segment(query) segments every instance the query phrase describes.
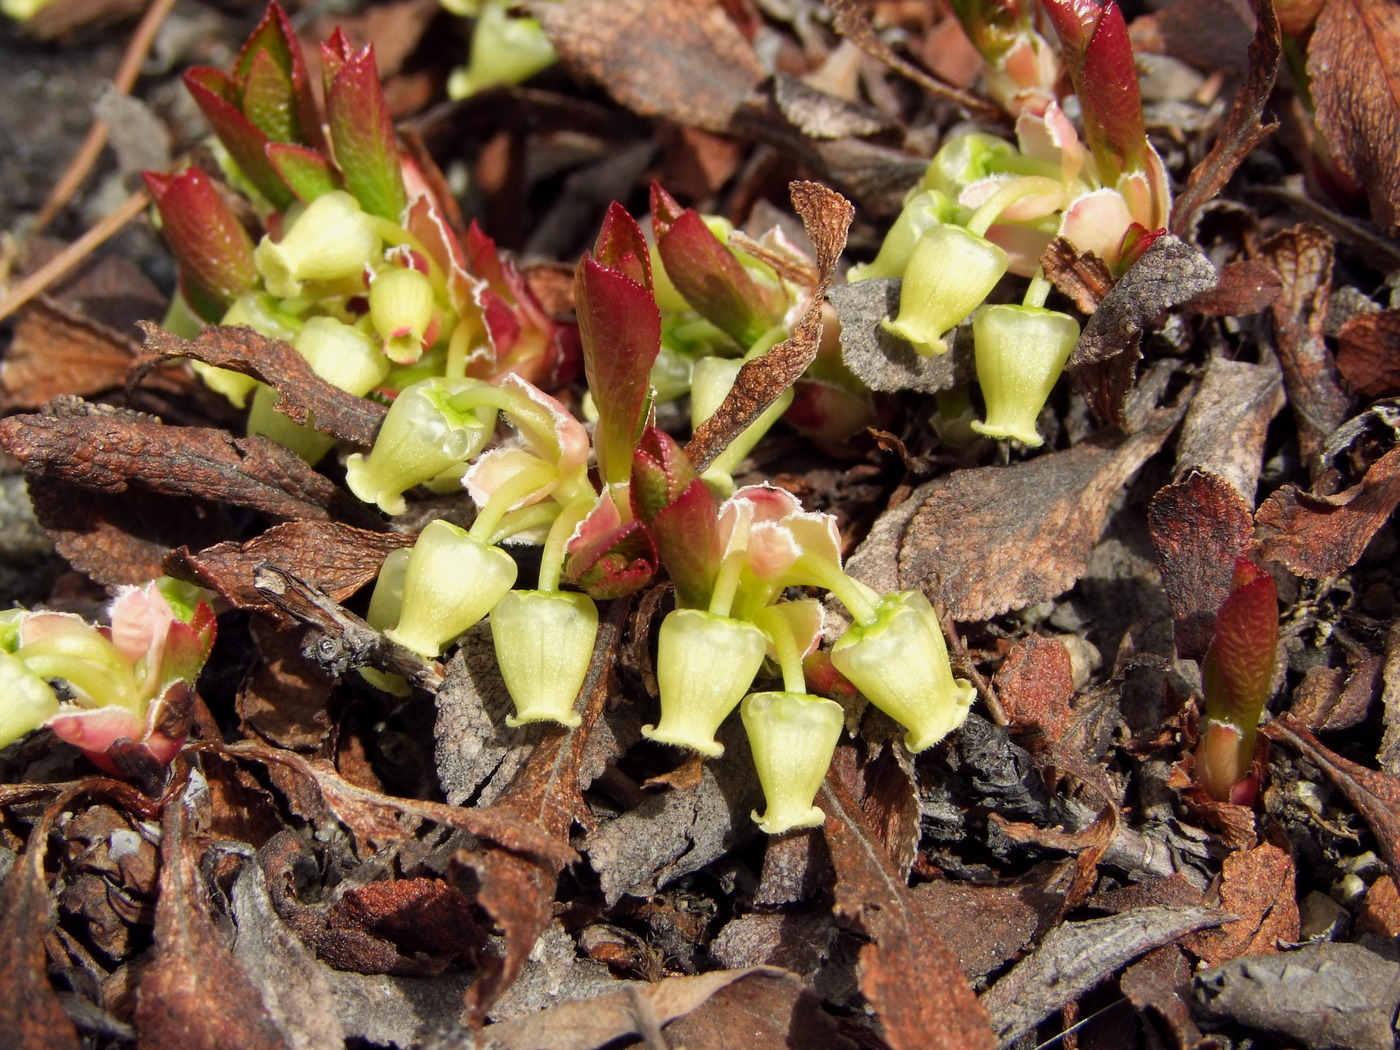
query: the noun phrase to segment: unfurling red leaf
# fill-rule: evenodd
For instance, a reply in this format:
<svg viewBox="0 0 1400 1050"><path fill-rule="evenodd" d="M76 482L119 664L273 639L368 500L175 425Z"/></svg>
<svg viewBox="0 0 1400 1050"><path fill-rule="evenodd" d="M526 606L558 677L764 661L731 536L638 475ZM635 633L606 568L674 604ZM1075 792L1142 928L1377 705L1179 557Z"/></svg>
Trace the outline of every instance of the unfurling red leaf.
<svg viewBox="0 0 1400 1050"><path fill-rule="evenodd" d="M718 508L708 487L698 478L691 481L679 495L656 515L649 526L660 557L675 587L677 604L685 608L705 608L709 603L723 552L718 529Z"/></svg>
<svg viewBox="0 0 1400 1050"><path fill-rule="evenodd" d="M192 97L239 169L277 210L285 210L295 202L295 196L283 181L264 152L269 137L241 112L236 101L236 88L231 80L219 70L208 67L193 67L184 74L183 80Z"/></svg>
<svg viewBox="0 0 1400 1050"><path fill-rule="evenodd" d="M1278 638L1278 614L1276 589L1272 576L1243 557L1236 561L1231 591L1217 611L1215 636L1206 654L1203 669L1208 716L1217 721L1227 722L1248 730L1254 728L1271 689Z"/></svg>
<svg viewBox="0 0 1400 1050"><path fill-rule="evenodd" d="M644 233L638 223L622 205L614 201L609 206L595 244L594 258L603 265L621 272L649 289L653 287L650 254Z"/></svg>
<svg viewBox="0 0 1400 1050"><path fill-rule="evenodd" d="M344 175L346 187L367 212L399 222L407 201L393 124L379 81L372 46L355 51L339 29L322 49L326 73L326 109L334 156Z"/></svg>
<svg viewBox="0 0 1400 1050"><path fill-rule="evenodd" d="M600 472L608 485L625 481L630 474L633 449L646 423L651 403L650 370L660 349L660 314L651 291L627 274L585 255L577 270L574 288L587 382L596 402L599 418L595 442Z"/></svg>
<svg viewBox="0 0 1400 1050"><path fill-rule="evenodd" d="M160 212L168 242L181 267L181 276L188 299L205 320L217 321L233 299L250 289L257 280L252 239L221 197L212 180L196 167L171 177L146 172L144 178Z"/></svg>

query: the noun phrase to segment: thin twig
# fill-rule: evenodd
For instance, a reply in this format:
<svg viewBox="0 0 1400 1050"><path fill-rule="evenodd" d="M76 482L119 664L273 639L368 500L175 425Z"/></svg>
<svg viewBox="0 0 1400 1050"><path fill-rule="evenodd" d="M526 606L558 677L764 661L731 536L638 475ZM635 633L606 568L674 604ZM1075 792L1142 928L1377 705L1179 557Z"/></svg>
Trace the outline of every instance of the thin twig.
<svg viewBox="0 0 1400 1050"><path fill-rule="evenodd" d="M108 140L111 126L99 119L94 121L78 151L52 190L34 223L32 230L35 234L44 229L75 194L95 164ZM160 28L177 0L152 0L128 45L113 83L114 91L120 95L129 95L133 88Z"/></svg>
<svg viewBox="0 0 1400 1050"><path fill-rule="evenodd" d="M31 299L59 280L104 242L114 235L152 202L145 189L137 191L80 237L19 283L0 302L0 322L8 317Z"/></svg>

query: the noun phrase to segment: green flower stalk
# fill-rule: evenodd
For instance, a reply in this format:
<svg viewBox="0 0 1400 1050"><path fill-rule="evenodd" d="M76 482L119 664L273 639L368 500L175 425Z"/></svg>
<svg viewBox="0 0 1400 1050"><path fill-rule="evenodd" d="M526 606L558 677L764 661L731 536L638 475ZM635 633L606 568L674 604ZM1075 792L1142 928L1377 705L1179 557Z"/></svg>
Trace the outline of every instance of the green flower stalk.
<svg viewBox="0 0 1400 1050"><path fill-rule="evenodd" d="M711 758L723 755L724 748L715 737L718 728L743 698L762 664L768 642L762 630L750 623L699 609L675 609L663 620L658 639L657 672L661 711L659 723L642 727L642 734L652 740L693 749Z"/></svg>
<svg viewBox="0 0 1400 1050"><path fill-rule="evenodd" d="M1013 438L1032 448L1043 444L1035 423L1080 336L1079 322L1067 314L1046 309L1041 305L1049 286L1043 275L1037 275L1023 305L999 305L983 307L975 316L973 326L977 378L986 403L986 420L971 423L973 431L995 438Z"/></svg>
<svg viewBox="0 0 1400 1050"><path fill-rule="evenodd" d="M1235 562L1231 591L1217 612L1215 634L1201 664L1206 713L1201 725L1196 761L1197 777L1202 787L1218 802L1249 803L1256 788L1251 777L1256 731L1262 711L1271 693L1278 640L1277 590L1270 574L1243 557Z"/></svg>
<svg viewBox="0 0 1400 1050"><path fill-rule="evenodd" d="M440 377L421 381L405 389L392 404L369 454L352 454L346 462L346 482L351 491L364 502L375 503L387 514L402 514L407 507L402 493L470 460L482 450L494 434L496 408L471 395L489 384L473 379Z"/></svg>
<svg viewBox="0 0 1400 1050"><path fill-rule="evenodd" d="M928 230L939 224L953 222L959 209L945 193L937 190L922 190L909 197L887 233L875 258L870 263L852 265L847 274L847 282L854 282L868 279L901 277L906 271L920 237Z"/></svg>
<svg viewBox="0 0 1400 1050"><path fill-rule="evenodd" d="M909 730L904 742L910 751L916 753L932 746L963 723L976 692L969 682L953 677L939 620L926 597L915 590L882 595L868 618L853 610L858 621L832 646L831 663L865 695L868 700Z"/></svg>
<svg viewBox="0 0 1400 1050"><path fill-rule="evenodd" d="M426 525L413 548L404 571L401 612L397 625L384 633L388 638L427 659L436 659L455 639L485 617L515 583L518 569L515 562L505 551L440 518Z"/></svg>
<svg viewBox="0 0 1400 1050"><path fill-rule="evenodd" d="M265 235L254 252L254 259L269 291L277 298L287 299L302 295L304 281L330 282L359 277L370 262L378 257L382 247L375 221L350 194L336 189L315 199L293 222L279 242Z"/></svg>

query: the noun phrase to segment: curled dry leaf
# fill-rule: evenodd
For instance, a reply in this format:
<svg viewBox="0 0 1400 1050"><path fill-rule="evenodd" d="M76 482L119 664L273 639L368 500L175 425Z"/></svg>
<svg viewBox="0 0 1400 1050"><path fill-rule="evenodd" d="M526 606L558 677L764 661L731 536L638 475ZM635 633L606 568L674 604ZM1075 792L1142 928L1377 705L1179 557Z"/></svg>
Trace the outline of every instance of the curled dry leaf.
<svg viewBox="0 0 1400 1050"><path fill-rule="evenodd" d="M1393 236L1400 230L1400 8L1387 0L1329 0L1321 13L1309 45L1307 66L1316 108L1317 123L1344 171L1366 190L1374 220Z"/></svg>
<svg viewBox="0 0 1400 1050"><path fill-rule="evenodd" d="M1239 317L1255 314L1267 308L1281 294L1282 280L1268 265L1260 261L1246 259L1229 262L1220 271L1219 284L1216 288L1194 297L1185 304L1186 308L1206 316L1221 317Z"/></svg>
<svg viewBox="0 0 1400 1050"><path fill-rule="evenodd" d="M1067 367L1098 418L1126 430L1129 425L1124 404L1132 384L1142 336L1159 314L1215 287L1218 279L1215 268L1199 250L1174 236L1160 236L1103 299L1085 327Z"/></svg>
<svg viewBox="0 0 1400 1050"><path fill-rule="evenodd" d="M1158 410L1140 431L1116 442L1104 436L1012 466L960 470L919 487L909 498L917 504L908 525L891 545L887 538L881 555L857 562L862 579L874 585L893 559L900 588L918 587L936 579L935 593L955 620L980 620L1058 596L1081 577L1101 533L1114 498L1137 469L1160 448L1179 418L1179 410Z"/></svg>
<svg viewBox="0 0 1400 1050"><path fill-rule="evenodd" d="M992 1050L996 1045L986 1015L959 968L956 957L941 933L933 916L909 890L861 810L835 773L829 773L819 797L827 814L824 832L836 874L836 909L839 914L862 925L872 939L860 952L860 988L879 1017L886 1043L894 1050L920 1050L931 1045L956 1050Z"/></svg>
<svg viewBox="0 0 1400 1050"><path fill-rule="evenodd" d="M1180 480L1156 492L1148 511L1148 525L1155 556L1172 611L1177 654L1182 659L1201 660L1214 635L1216 612L1230 590L1234 563L1252 544L1253 525L1249 506L1232 486L1214 474L1192 471Z"/></svg>
<svg viewBox="0 0 1400 1050"><path fill-rule="evenodd" d="M802 219L806 231L816 250L819 277L806 309L787 339L741 367L733 387L717 410L696 430L684 450L697 471L703 471L731 440L749 426L804 372L817 355L822 333L821 305L832 279L854 212L852 204L840 195L818 183L798 181L789 186L794 208Z"/></svg>
<svg viewBox="0 0 1400 1050"><path fill-rule="evenodd" d="M1310 1047L1345 1047L1349 1050L1392 1050L1396 1042L1392 1022L1400 1001L1400 965L1357 944L1323 942L1276 955L1236 959L1195 978L1196 1008L1203 1019L1217 1024L1227 1022L1277 1034L1289 1044Z"/></svg>
<svg viewBox="0 0 1400 1050"><path fill-rule="evenodd" d="M1248 506L1253 505L1264 456L1269 424L1286 404L1280 370L1272 362L1259 365L1213 357L1207 365L1187 412L1177 442L1176 474L1179 478L1191 470L1207 471L1230 484Z"/></svg>
<svg viewBox="0 0 1400 1050"><path fill-rule="evenodd" d="M1080 311L1086 315L1092 315L1114 286L1115 279L1103 260L1092 251L1079 251L1064 237L1057 236L1048 245L1040 260L1046 274L1060 292L1072 300Z"/></svg>
<svg viewBox="0 0 1400 1050"><path fill-rule="evenodd" d="M147 353L158 359L169 357L188 358L253 377L273 387L280 396L274 408L304 426L310 417L316 429L359 445L371 446L387 409L375 402L340 389L313 372L305 357L287 343L268 338L247 327L211 326L192 340L181 339L148 322L142 323Z"/></svg>
<svg viewBox="0 0 1400 1050"><path fill-rule="evenodd" d="M1269 496L1255 514L1261 552L1267 558L1280 563L1299 576L1315 579L1335 575L1355 564L1378 529L1385 523L1400 502L1400 448L1394 448L1371 465L1358 485L1332 496L1312 495L1287 484Z"/></svg>
<svg viewBox="0 0 1400 1050"><path fill-rule="evenodd" d="M1208 907L1149 906L1105 918L1063 923L1047 936L1035 953L1020 962L981 997L981 1002L991 1016L997 1037L1002 1046L1014 1042L1051 1014L1070 1003L1135 958L1198 929L1218 925L1226 919L1225 913Z"/></svg>
<svg viewBox="0 0 1400 1050"><path fill-rule="evenodd" d="M643 116L660 117L682 125L720 133L736 131L736 119L766 73L749 43L721 5L696 3L692 0L578 0L568 4L537 3L531 7L566 67L604 87L618 103Z"/></svg>
<svg viewBox="0 0 1400 1050"><path fill-rule="evenodd" d="M1338 334L1337 369L1349 389L1357 396L1370 399L1400 395L1400 311L1386 310L1357 315L1346 322Z"/></svg>
<svg viewBox="0 0 1400 1050"><path fill-rule="evenodd" d="M1301 451L1311 464L1322 445L1349 414L1350 400L1341 390L1330 350L1324 344L1323 333L1329 298L1334 250L1331 238L1318 227L1302 224L1275 235L1260 246L1260 256L1281 276L1282 291L1271 307L1276 333L1276 351L1283 369L1285 386L1298 428Z"/></svg>

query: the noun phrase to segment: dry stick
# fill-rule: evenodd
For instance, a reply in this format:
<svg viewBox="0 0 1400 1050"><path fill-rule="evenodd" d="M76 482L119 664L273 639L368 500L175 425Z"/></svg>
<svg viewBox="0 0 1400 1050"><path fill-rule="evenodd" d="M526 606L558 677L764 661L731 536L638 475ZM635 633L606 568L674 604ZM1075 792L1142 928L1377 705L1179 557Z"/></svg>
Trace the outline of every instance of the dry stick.
<svg viewBox="0 0 1400 1050"><path fill-rule="evenodd" d="M114 235L151 202L148 193L143 189L137 191L80 237L19 283L0 302L0 322L65 275L99 246Z"/></svg>
<svg viewBox="0 0 1400 1050"><path fill-rule="evenodd" d="M74 195L95 164L108 140L110 126L99 118L92 124L79 150L52 191L32 226L32 233L41 232ZM128 45L114 80L114 90L121 95L128 95L134 86L161 26L177 0L152 0Z"/></svg>

